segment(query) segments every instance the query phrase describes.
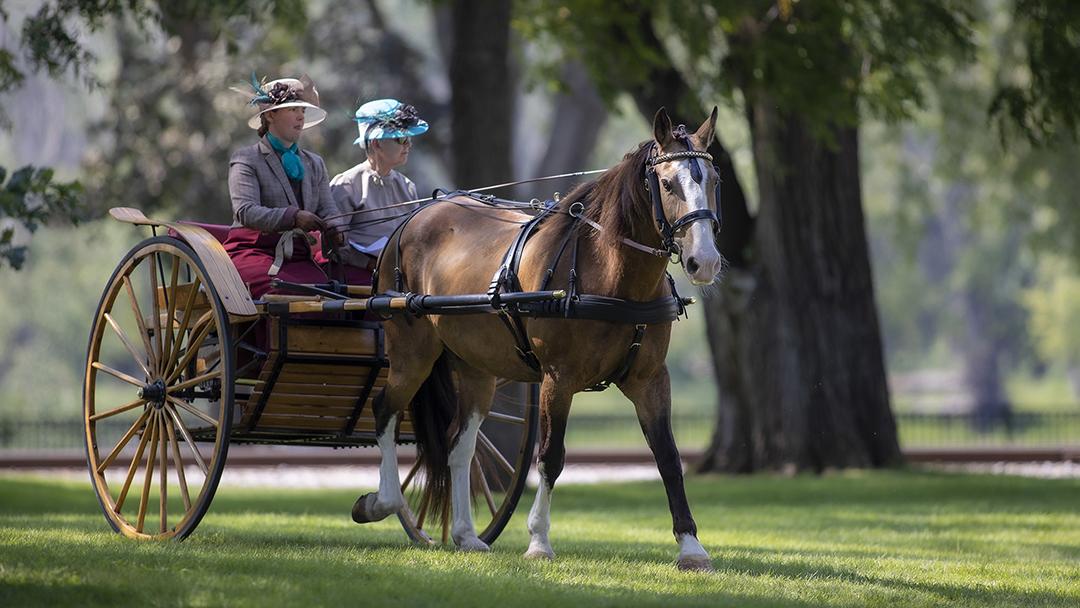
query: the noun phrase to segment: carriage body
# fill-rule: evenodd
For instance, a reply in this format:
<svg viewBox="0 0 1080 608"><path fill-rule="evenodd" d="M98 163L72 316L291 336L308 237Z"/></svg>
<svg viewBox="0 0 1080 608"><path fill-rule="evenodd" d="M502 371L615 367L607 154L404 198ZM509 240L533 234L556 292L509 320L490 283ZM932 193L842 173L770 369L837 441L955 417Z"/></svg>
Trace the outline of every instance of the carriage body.
<svg viewBox="0 0 1080 608"><path fill-rule="evenodd" d="M138 539L183 539L195 529L208 509L224 469L231 443L341 447L376 446L374 405L386 383L391 365L385 354L382 323L364 316L370 286L345 286L349 299L327 299L318 295L268 296L253 302L220 241L225 227L150 220L134 209L120 208L109 211L116 220L154 227L155 236L136 245L117 266L102 295L91 330L84 388L84 416L87 460L92 482L107 521L117 532ZM502 382L474 460L476 516L486 542L493 542L510 518L523 491L532 457L537 425L537 391L534 385ZM403 483L409 503L398 516L410 538L419 542L447 541L448 521L426 521L427 490L418 462L405 460L411 467ZM395 430L398 445L414 442L413 420L406 414ZM386 309L403 307L404 301L384 302Z"/></svg>

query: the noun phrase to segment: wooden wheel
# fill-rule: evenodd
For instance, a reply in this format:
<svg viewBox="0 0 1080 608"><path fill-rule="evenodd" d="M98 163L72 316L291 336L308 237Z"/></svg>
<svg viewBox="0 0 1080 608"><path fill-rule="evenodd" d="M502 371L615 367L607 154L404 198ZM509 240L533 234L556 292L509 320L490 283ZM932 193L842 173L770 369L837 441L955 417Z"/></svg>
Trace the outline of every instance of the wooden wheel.
<svg viewBox="0 0 1080 608"><path fill-rule="evenodd" d="M537 432L539 392L538 385L499 380L489 415L481 425L471 470L472 516L479 538L489 545L493 544L510 519L523 492L532 461ZM417 461L401 483L407 504L398 516L406 532L414 542L425 544L450 542L450 522L449 509L439 518L429 517L427 506L431 496L421 464Z"/></svg>
<svg viewBox="0 0 1080 608"><path fill-rule="evenodd" d="M233 412L233 358L230 321L202 263L184 242L168 237L154 237L135 246L118 265L102 294L90 335L84 382L84 422L88 467L97 496L110 526L127 537L144 539L183 539L195 529L213 498L225 462Z"/></svg>

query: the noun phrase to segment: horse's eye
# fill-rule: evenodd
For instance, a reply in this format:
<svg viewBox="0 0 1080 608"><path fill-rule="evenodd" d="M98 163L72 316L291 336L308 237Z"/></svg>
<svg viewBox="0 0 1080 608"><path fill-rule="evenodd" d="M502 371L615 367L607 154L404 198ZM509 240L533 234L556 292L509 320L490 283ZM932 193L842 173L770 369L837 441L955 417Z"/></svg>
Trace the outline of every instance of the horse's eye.
<svg viewBox="0 0 1080 608"><path fill-rule="evenodd" d="M666 178L661 180L662 185L665 190L670 194L673 190L671 182L667 179Z"/></svg>

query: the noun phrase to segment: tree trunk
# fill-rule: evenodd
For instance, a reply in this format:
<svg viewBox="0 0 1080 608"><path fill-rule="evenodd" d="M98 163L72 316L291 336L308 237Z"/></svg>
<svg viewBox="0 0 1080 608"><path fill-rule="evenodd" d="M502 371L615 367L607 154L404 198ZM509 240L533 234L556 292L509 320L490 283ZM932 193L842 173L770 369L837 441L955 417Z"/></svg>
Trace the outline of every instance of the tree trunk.
<svg viewBox="0 0 1080 608"><path fill-rule="evenodd" d="M719 247L729 266L718 289L707 293L703 305L717 382L717 424L699 471L749 472L766 469L820 470L831 467L892 465L901 459L889 401L861 202L856 130L837 130L836 150L812 138L800 121L767 113L768 104L760 103L747 112L755 138L755 165L761 183L762 213L752 218L729 154L717 139L709 146L722 178L721 206L723 221ZM654 67L639 86L628 88L642 114L649 120L660 106L666 106L675 122L696 126L701 102L670 61L666 67ZM638 35L654 48L661 48L647 13L640 17Z"/></svg>
<svg viewBox="0 0 1080 608"><path fill-rule="evenodd" d="M450 3L453 35L449 69L452 94L452 147L454 154L454 181L459 188L472 188L512 180L511 135L512 92L509 53L511 2L485 2L481 0L454 0Z"/></svg>
<svg viewBox="0 0 1080 608"><path fill-rule="evenodd" d="M718 437L719 463L738 464L742 470L779 469L820 471L829 468L882 466L900 463L901 457L889 400L861 200L857 129L837 126L830 130L833 142L819 140L798 117L779 113L766 97L752 98L749 112L761 201L753 248L757 256L748 285L750 302L739 316L742 327L735 335L734 351L743 357L738 374L727 374L742 383L732 390L744 395L739 409L727 409L721 399L721 419L733 417L740 421L734 432ZM729 456L750 447L750 465Z"/></svg>

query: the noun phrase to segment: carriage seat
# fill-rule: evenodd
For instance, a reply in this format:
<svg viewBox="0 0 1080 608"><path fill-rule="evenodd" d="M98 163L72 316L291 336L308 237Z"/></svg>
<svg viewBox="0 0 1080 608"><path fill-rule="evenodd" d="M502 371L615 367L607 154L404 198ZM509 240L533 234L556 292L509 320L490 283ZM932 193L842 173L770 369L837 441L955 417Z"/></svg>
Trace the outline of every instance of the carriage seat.
<svg viewBox="0 0 1080 608"><path fill-rule="evenodd" d="M178 223L195 226L203 229L210 233L215 239L224 244L228 236L231 226L227 225L213 224L190 221L182 221ZM176 237L180 235L170 228L168 236Z"/></svg>

